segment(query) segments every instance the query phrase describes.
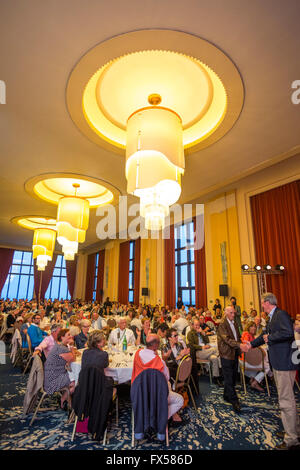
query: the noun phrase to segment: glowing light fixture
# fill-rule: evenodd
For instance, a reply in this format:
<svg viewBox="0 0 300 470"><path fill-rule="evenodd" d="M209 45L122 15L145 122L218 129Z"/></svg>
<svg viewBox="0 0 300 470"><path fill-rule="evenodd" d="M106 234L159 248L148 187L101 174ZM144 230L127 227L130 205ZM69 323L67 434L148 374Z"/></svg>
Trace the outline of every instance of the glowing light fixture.
<svg viewBox="0 0 300 470"><path fill-rule="evenodd" d="M33 252L33 259L36 259L37 266L39 271L44 271L47 265L48 261L52 260L53 253L55 245L56 234L55 230L46 228L40 228L36 229L35 228L32 248Z"/></svg>
<svg viewBox="0 0 300 470"><path fill-rule="evenodd" d="M259 265L255 265L254 268L255 271L261 271L262 267Z"/></svg>
<svg viewBox="0 0 300 470"><path fill-rule="evenodd" d="M275 266L275 270L282 271L286 268L282 265L278 264Z"/></svg>
<svg viewBox="0 0 300 470"><path fill-rule="evenodd" d="M89 201L83 198L76 197L77 190L81 185L74 183L73 186L75 190L75 197L64 197L59 200L57 215L57 240L62 246L63 253L66 260L73 260L78 250L78 243L81 243L85 241L86 229L87 231L89 220Z"/></svg>
<svg viewBox="0 0 300 470"><path fill-rule="evenodd" d="M245 264L244 263L241 267L243 271L248 271L250 269L249 265Z"/></svg>
<svg viewBox="0 0 300 470"><path fill-rule="evenodd" d="M272 266L269 264L267 264L263 266L263 269L267 271L268 271L272 270Z"/></svg>
<svg viewBox="0 0 300 470"><path fill-rule="evenodd" d="M163 229L165 217L169 215L169 207L179 199L181 192L181 176L184 171L184 156L181 119L178 114L170 109L157 106L161 101L161 97L155 93L148 97L150 106L136 111L128 118L127 127L126 166L127 191L140 198L140 215L145 218L145 228L151 230Z"/></svg>

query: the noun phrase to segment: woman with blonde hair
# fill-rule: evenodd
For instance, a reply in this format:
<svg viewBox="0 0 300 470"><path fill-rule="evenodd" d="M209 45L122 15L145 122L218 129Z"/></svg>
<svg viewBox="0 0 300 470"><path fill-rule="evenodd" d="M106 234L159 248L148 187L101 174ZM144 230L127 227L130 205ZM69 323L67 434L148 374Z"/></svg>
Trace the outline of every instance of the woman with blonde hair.
<svg viewBox="0 0 300 470"><path fill-rule="evenodd" d="M264 378L264 372L251 371L251 367L255 368L256 366L252 366L245 361L245 375L250 377L250 386L255 389L259 391L264 391L260 384ZM249 321L246 325L243 333L242 334L241 339L242 343L252 342L255 338L257 327L255 321ZM271 376L273 375L270 369L269 361L268 360L268 356L264 350L264 368L267 375ZM244 358L244 354L242 354L242 359Z"/></svg>

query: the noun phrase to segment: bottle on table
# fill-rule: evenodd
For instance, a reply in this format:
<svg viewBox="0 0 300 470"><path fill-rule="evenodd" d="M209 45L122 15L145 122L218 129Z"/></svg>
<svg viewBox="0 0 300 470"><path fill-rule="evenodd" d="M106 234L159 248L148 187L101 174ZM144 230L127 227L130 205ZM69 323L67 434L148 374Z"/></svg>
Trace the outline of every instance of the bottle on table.
<svg viewBox="0 0 300 470"><path fill-rule="evenodd" d="M122 348L123 352L126 352L127 350L127 343L126 334L124 334L124 338L122 344Z"/></svg>

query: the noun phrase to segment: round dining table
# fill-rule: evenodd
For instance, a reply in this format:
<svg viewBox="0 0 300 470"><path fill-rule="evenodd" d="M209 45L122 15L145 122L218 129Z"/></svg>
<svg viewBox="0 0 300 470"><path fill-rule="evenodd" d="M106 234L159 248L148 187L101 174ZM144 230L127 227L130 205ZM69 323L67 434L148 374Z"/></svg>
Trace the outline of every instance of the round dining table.
<svg viewBox="0 0 300 470"><path fill-rule="evenodd" d="M131 379L133 367L133 361L135 353L140 347L133 346L129 345L126 352L122 351L121 347L106 347L102 350L108 352L109 358L109 367L105 368L104 371L105 375L113 378L114 382L117 384L121 384L130 381ZM80 354L76 359L76 361L71 363L69 372L70 380L75 380L75 385L77 385L80 372L81 368L81 360L84 349L79 350Z"/></svg>

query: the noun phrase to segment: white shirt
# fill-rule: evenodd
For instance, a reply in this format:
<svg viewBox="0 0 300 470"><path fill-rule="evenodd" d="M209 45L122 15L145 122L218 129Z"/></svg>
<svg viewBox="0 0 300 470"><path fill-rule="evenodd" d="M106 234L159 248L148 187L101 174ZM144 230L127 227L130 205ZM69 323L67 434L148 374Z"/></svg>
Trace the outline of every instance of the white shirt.
<svg viewBox="0 0 300 470"><path fill-rule="evenodd" d="M172 327L176 329L180 335L181 333L182 335L182 331L189 325L188 321L184 318L180 317L182 318L177 319L173 324Z"/></svg>
<svg viewBox="0 0 300 470"><path fill-rule="evenodd" d="M116 344L114 345L121 344L122 344L124 337L125 334L126 336L127 344L130 344L135 345L135 338L134 334L132 330L126 328L125 330L120 330L120 328L115 328L117 329L112 330L109 337L108 342L109 345ZM119 339L118 337L119 334Z"/></svg>
<svg viewBox="0 0 300 470"><path fill-rule="evenodd" d="M227 318L227 320L229 324L234 335L236 341L238 341L238 339L234 323L234 321L232 321Z"/></svg>
<svg viewBox="0 0 300 470"><path fill-rule="evenodd" d="M149 362L157 356L154 352L155 351L146 348L142 350L140 350L139 354L140 358L144 364L148 363ZM167 366L166 365L165 361L162 360L164 367L163 373L166 378L166 379L168 382L170 378L169 374L169 370ZM138 353L137 351L136 355Z"/></svg>
<svg viewBox="0 0 300 470"><path fill-rule="evenodd" d="M139 318L135 318L131 321L130 325L132 326L136 326L139 330L142 330L142 324L141 320L137 319Z"/></svg>

